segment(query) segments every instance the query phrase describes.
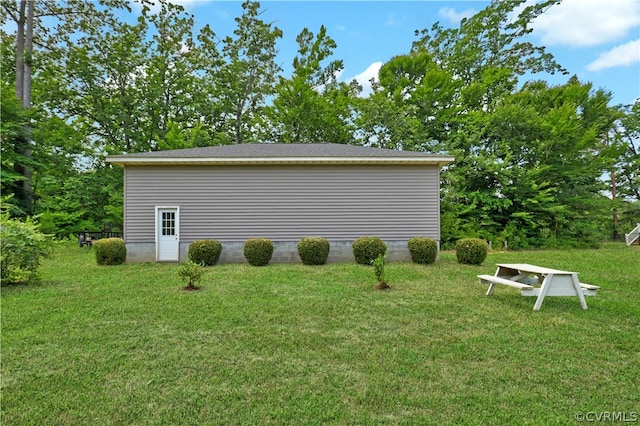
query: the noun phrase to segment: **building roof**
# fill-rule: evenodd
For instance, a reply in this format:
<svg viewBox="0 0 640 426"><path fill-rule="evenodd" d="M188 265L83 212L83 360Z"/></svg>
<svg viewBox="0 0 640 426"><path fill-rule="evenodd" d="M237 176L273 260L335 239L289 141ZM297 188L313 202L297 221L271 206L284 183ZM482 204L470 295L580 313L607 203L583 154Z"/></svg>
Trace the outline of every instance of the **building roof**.
<svg viewBox="0 0 640 426"><path fill-rule="evenodd" d="M435 165L442 166L455 160L452 156L430 154L418 152L365 147L360 146L328 143L306 144L246 144L228 145L117 155L107 157L107 162L122 166L135 165L237 165L316 164L408 164Z"/></svg>

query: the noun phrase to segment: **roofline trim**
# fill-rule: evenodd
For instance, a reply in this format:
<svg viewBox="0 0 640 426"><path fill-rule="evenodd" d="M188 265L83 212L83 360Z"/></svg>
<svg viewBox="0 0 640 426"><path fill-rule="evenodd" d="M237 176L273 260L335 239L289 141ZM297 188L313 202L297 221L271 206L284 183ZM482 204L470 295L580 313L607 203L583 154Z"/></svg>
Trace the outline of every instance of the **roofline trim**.
<svg viewBox="0 0 640 426"><path fill-rule="evenodd" d="M351 164L384 164L391 165L395 164L416 165L434 165L443 166L454 161L454 156L438 155L426 157L279 157L247 158L229 157L231 158L207 157L172 158L168 157L144 157L114 156L108 157L105 161L121 166L133 165L142 166L165 165L299 165L310 164L329 165L334 164L338 165Z"/></svg>

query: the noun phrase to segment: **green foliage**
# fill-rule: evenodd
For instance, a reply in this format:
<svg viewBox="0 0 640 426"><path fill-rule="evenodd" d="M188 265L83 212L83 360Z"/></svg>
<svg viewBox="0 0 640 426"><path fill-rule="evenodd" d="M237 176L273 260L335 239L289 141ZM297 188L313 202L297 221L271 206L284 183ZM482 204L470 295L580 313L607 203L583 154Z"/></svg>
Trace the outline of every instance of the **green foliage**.
<svg viewBox="0 0 640 426"><path fill-rule="evenodd" d="M207 131L201 123L197 123L194 127L190 125L186 128L181 128L179 124L171 121L167 123L167 128L163 138L158 141L158 150L167 150L182 149L215 145L211 139L211 137Z"/></svg>
<svg viewBox="0 0 640 426"><path fill-rule="evenodd" d="M207 115L208 120L219 121L222 116L224 120L220 125L220 132L229 134L233 143L239 143L256 141L256 131L264 126L263 110L267 100L275 91L275 84L281 68L276 61L277 51L277 40L283 37L282 31L271 22L266 22L259 18L263 12L258 1L247 0L242 3L243 15L234 19L237 25L233 37L227 36L222 41L222 53L225 61L214 60L214 66L205 70L212 88L219 92L215 102L221 110L213 110L206 103L203 107L212 113ZM214 34L212 46L217 45Z"/></svg>
<svg viewBox="0 0 640 426"><path fill-rule="evenodd" d="M455 249L458 262L463 264L474 265L480 265L486 259L488 251L488 245L484 240L476 238L463 238L456 243Z"/></svg>
<svg viewBox="0 0 640 426"><path fill-rule="evenodd" d="M408 242L408 246L410 253L413 262L424 264L431 264L435 262L438 252L438 244L434 239L427 237L413 237Z"/></svg>
<svg viewBox="0 0 640 426"><path fill-rule="evenodd" d="M355 259L358 264L367 265L371 265L372 263L378 256L383 255L387 252L387 245L383 240L377 237L360 237L353 241L352 248Z"/></svg>
<svg viewBox="0 0 640 426"><path fill-rule="evenodd" d="M617 174L618 196L625 197L640 204L640 99L637 99L634 104L626 107L625 112L621 117L619 121L620 127L614 134L614 146L619 154L618 160L615 169ZM637 221L640 222L640 217L637 217Z"/></svg>
<svg viewBox="0 0 640 426"><path fill-rule="evenodd" d="M124 240L117 238L105 238L93 242L93 247L95 254L96 261L98 265L116 265L123 264L126 259L126 246Z"/></svg>
<svg viewBox="0 0 640 426"><path fill-rule="evenodd" d="M526 249L529 245L529 241L537 241L532 238L531 240L527 237L524 225L519 221L515 220L513 221L509 221L494 243L496 248L504 247L505 246L512 250ZM542 237L550 235L548 230L541 233Z"/></svg>
<svg viewBox="0 0 640 426"><path fill-rule="evenodd" d="M246 241L243 248L244 256L250 265L255 266L266 266L270 262L274 249L273 243L268 238L254 238Z"/></svg>
<svg viewBox="0 0 640 426"><path fill-rule="evenodd" d="M591 237L578 231L575 224L585 221L597 226L608 214L612 206L601 193L606 188L601 178L604 172L613 162L611 151L603 147L601 137L612 124L612 110L606 107L611 96L601 91L592 91L591 85L572 79L564 85L552 87L543 82L529 82L516 92L503 95L500 102L490 112L478 111L465 117L464 131L456 142L456 161L443 174L444 199L441 204L443 211L443 240L445 246L464 236L481 238L495 242L507 241L511 248L544 247L548 244L565 241L583 241L585 245L591 245ZM538 238L543 228L550 231L549 238Z"/></svg>
<svg viewBox="0 0 640 426"><path fill-rule="evenodd" d="M385 268L386 260L387 252L378 255L371 263L374 269L374 274L378 283L382 285L386 284L385 275Z"/></svg>
<svg viewBox="0 0 640 426"><path fill-rule="evenodd" d="M29 209L23 197L20 197L20 187L25 178L18 170L22 167L32 166L30 159L24 155L24 146L26 134L25 127L29 120L29 115L22 107L14 92L9 85L2 84L0 96L0 133L2 140L0 147L0 157L1 161L0 174L0 194L15 194L12 205L14 214L24 215Z"/></svg>
<svg viewBox="0 0 640 426"><path fill-rule="evenodd" d="M423 51L416 51L409 54L396 56L382 66L379 72L380 81L373 86L374 92L360 107L361 114L356 118L364 143L371 143L384 148L433 152L441 151L447 148L439 141L446 141L451 130L450 126L455 123L457 107L452 103L459 83L451 74L433 59L432 55Z"/></svg>
<svg viewBox="0 0 640 426"><path fill-rule="evenodd" d="M477 99L479 103L496 100L504 91L512 88L517 77L526 73L548 72L552 74L558 72L567 73L543 47L535 46L525 39L532 30L531 22L561 0L548 0L524 8L520 7L523 0L508 2L495 1L482 10L465 20L456 28L443 28L438 22L430 29L416 31L416 35L421 37L413 46L413 50L425 50L433 53L435 61L444 65L466 85L471 88L474 83L487 86L474 92L485 92L481 95L469 96L471 99Z"/></svg>
<svg viewBox="0 0 640 426"><path fill-rule="evenodd" d="M38 201L35 209L41 216L40 225L43 232L50 233L59 238L65 238L70 235L75 235L82 231L99 231L109 224L123 224L123 178L122 169L118 168L102 167L81 172L70 171L64 166L47 171L38 168L34 171L39 183L37 187Z"/></svg>
<svg viewBox="0 0 640 426"><path fill-rule="evenodd" d="M457 160L442 171L442 248L450 248L462 237L477 237L499 243L506 240L512 248L570 245L592 246L613 229L611 210L619 212L619 233L638 221L639 179L639 102L623 110L608 107L611 95L572 78L558 86L519 79L537 72L565 72L544 48L530 43L531 22L560 0L547 0L522 8L523 1L494 2L453 29L436 24L417 33L413 47L384 63L369 97L358 97L358 84L338 81L343 62L333 56L337 46L323 25L314 33L305 27L296 37L298 51L287 77L275 60L282 32L273 21L265 21L259 1L244 1L232 35L216 35L210 26L198 28L195 18L181 6L160 0L139 9L135 20L123 20L119 9L128 7L126 0L108 0L98 3L85 1L52 2L18 2L3 2L2 17L27 23L29 7L34 7L34 47L32 69L32 108L23 108L23 99L14 97L18 67L4 66L0 121L2 137L1 193L15 193L14 215L39 214L41 230L62 238L87 228L99 230L107 223L123 222L122 169L104 165L104 155L256 141L358 143L388 148L453 154ZM3 32L0 42L3 65L32 56L17 46L23 37ZM604 195L603 173L615 172L619 197L611 202Z"/></svg>
<svg viewBox="0 0 640 426"><path fill-rule="evenodd" d="M307 265L321 265L326 263L327 261L330 250L330 244L327 239L320 237L305 237L300 240L297 245L298 253L303 263Z"/></svg>
<svg viewBox="0 0 640 426"><path fill-rule="evenodd" d="M196 240L189 245L188 254L188 259L196 263L202 264L205 266L211 266L216 264L220 257L222 250L222 244L216 240Z"/></svg>
<svg viewBox="0 0 640 426"><path fill-rule="evenodd" d="M344 68L341 60L329 60L336 46L335 41L328 36L326 28L321 26L319 32L315 35L305 27L296 39L299 46L297 55L293 61L293 75L289 78L280 77L276 90L276 96L271 107L267 111L274 126L271 137L274 141L284 143L316 143L320 141L330 141L334 143L350 143L354 141L352 113L355 101L356 87L352 84L348 84L338 81L338 75Z"/></svg>
<svg viewBox="0 0 640 426"><path fill-rule="evenodd" d="M38 268L43 258L48 254L51 247L50 240L37 229L37 225L32 219L28 218L23 221L11 218L6 211L1 211L0 216L0 243L1 247L0 256L0 279L3 284L24 283L33 282L39 280Z"/></svg>
<svg viewBox="0 0 640 426"><path fill-rule="evenodd" d="M205 265L201 263L195 262L190 259L184 262L183 262L178 271L178 275L183 281L186 285L187 288L193 289L197 288L197 284L201 281L205 271L204 267Z"/></svg>

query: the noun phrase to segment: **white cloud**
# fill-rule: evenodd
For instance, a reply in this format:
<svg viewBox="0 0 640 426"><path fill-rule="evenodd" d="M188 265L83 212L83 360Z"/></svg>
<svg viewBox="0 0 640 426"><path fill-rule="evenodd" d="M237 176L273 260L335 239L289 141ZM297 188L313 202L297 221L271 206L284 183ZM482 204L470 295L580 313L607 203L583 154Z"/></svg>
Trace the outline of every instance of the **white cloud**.
<svg viewBox="0 0 640 426"><path fill-rule="evenodd" d="M478 12L473 9L467 9L461 12L457 12L454 8L448 7L443 7L439 9L439 16L448 20L450 24L454 24L456 25L460 23L463 18L470 18Z"/></svg>
<svg viewBox="0 0 640 426"><path fill-rule="evenodd" d="M380 69L383 65L383 62L373 62L367 69L361 73L353 77L362 87L363 89L361 93L361 97L367 97L372 94L372 89L370 80L378 81L378 74Z"/></svg>
<svg viewBox="0 0 640 426"><path fill-rule="evenodd" d="M560 4L553 6L545 13L541 15L533 22L534 34L539 36L545 45L561 45L577 47L595 46L617 41L626 36L632 28L640 25L640 2L636 0L564 0Z"/></svg>
<svg viewBox="0 0 640 426"><path fill-rule="evenodd" d="M620 66L625 66L630 65L636 62L640 62L640 39L621 45L617 46L609 51L602 54L593 62L587 65L587 70L592 71L598 71L609 68Z"/></svg>
<svg viewBox="0 0 640 426"><path fill-rule="evenodd" d="M387 18L384 25L388 27L390 26L393 27L401 27L402 25L402 20L405 16L399 16L399 15L395 13L391 13Z"/></svg>

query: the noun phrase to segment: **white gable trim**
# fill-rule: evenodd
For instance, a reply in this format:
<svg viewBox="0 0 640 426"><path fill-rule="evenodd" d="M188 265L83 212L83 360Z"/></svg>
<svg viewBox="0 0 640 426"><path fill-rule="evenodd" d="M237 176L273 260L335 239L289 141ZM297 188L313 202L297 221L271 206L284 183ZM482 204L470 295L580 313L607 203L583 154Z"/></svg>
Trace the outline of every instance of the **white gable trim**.
<svg viewBox="0 0 640 426"><path fill-rule="evenodd" d="M386 165L437 165L441 167L455 160L453 156L415 157L280 157L258 158L202 158L140 157L112 156L107 159L108 162L121 166L134 165L138 166L153 165L272 165L302 165L306 164L325 165Z"/></svg>

